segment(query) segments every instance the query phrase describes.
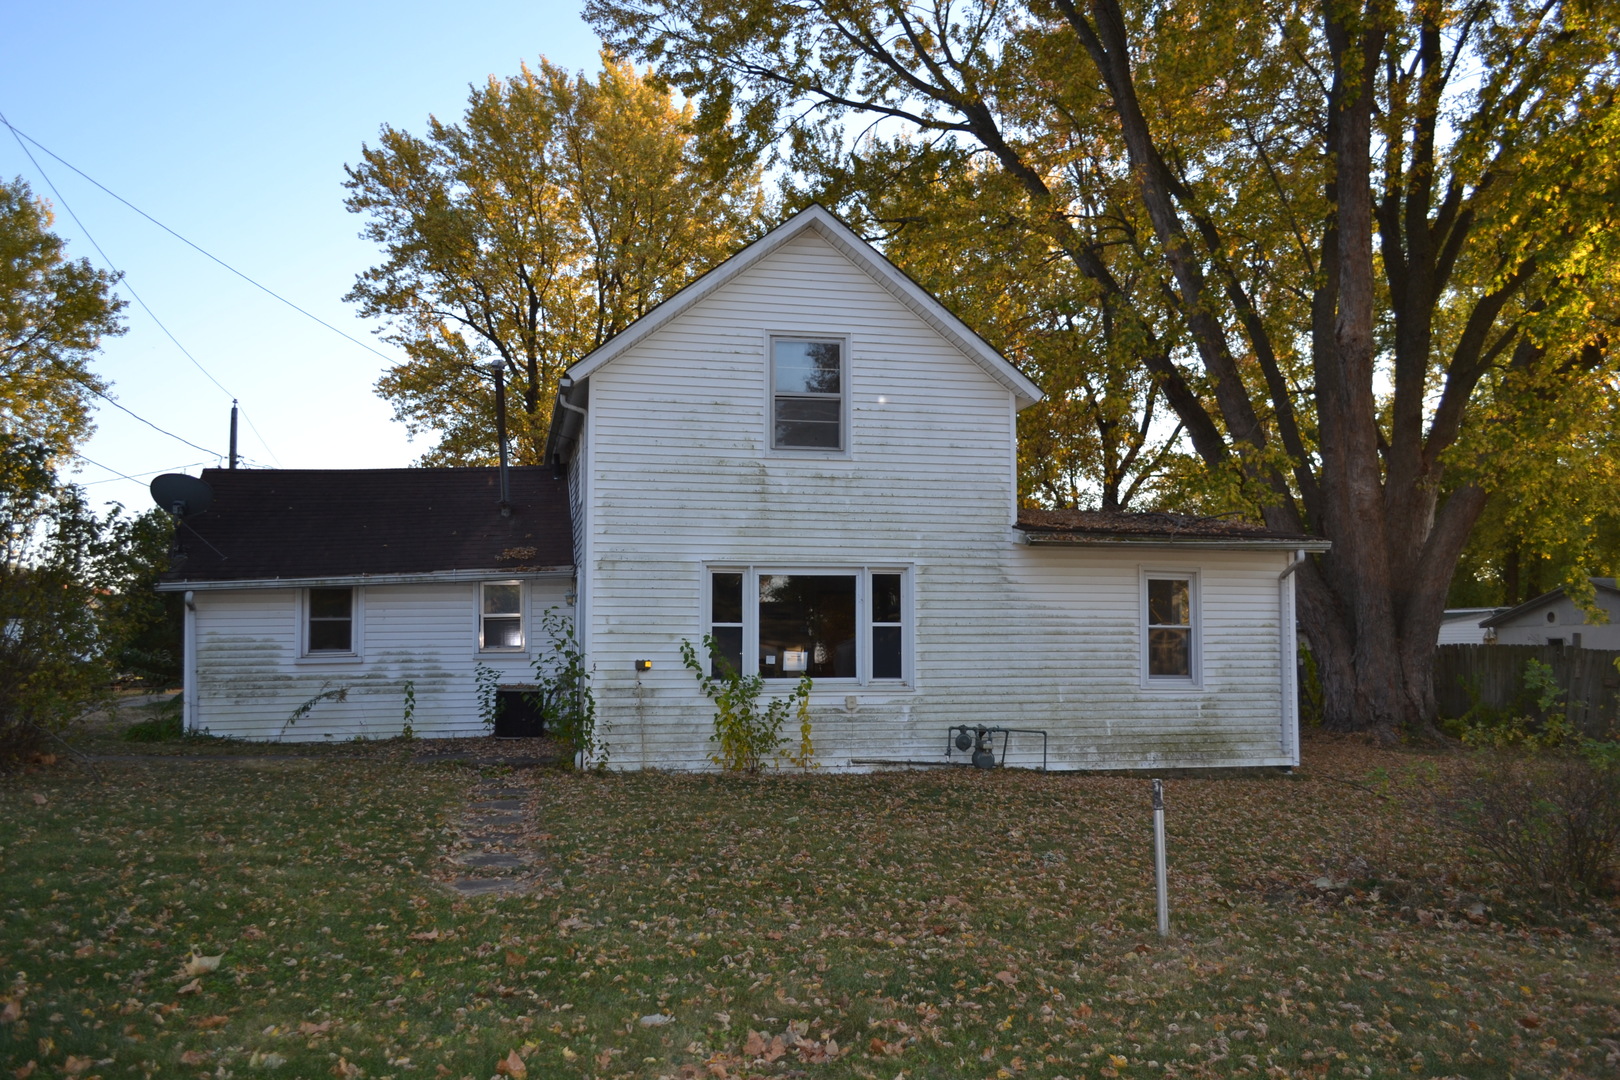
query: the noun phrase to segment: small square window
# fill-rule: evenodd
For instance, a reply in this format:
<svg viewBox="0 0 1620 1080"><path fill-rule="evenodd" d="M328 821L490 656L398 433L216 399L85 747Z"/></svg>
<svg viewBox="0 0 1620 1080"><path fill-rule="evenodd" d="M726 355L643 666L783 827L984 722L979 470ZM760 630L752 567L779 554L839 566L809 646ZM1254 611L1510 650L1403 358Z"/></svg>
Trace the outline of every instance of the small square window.
<svg viewBox="0 0 1620 1080"><path fill-rule="evenodd" d="M844 383L843 344L839 341L773 339L772 345L772 449L839 450L843 448Z"/></svg>
<svg viewBox="0 0 1620 1080"><path fill-rule="evenodd" d="M307 653L353 653L354 592L349 588L310 588L307 595Z"/></svg>
<svg viewBox="0 0 1620 1080"><path fill-rule="evenodd" d="M485 650L521 650L524 646L521 584L517 582L487 582L482 584L481 629L480 647Z"/></svg>

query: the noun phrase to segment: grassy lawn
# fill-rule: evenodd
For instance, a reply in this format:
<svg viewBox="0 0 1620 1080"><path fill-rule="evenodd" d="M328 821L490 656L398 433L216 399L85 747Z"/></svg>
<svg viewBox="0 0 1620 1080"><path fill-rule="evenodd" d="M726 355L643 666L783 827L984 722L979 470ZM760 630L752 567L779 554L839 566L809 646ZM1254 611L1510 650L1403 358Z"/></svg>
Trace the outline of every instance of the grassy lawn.
<svg viewBox="0 0 1620 1080"><path fill-rule="evenodd" d="M945 771L867 776L580 776L528 770L509 779L527 790L525 834L545 869L528 893L466 900L444 888L446 851L479 769L334 746L297 758L139 759L102 763L102 784L60 767L3 778L0 803L0 1058L13 1076L438 1077L645 1077L1620 1076L1620 917L1612 906L1553 916L1510 899L1400 793L1449 761L1315 741L1296 776L1169 781L1173 938L1162 943L1154 933L1147 781L1135 778Z"/></svg>

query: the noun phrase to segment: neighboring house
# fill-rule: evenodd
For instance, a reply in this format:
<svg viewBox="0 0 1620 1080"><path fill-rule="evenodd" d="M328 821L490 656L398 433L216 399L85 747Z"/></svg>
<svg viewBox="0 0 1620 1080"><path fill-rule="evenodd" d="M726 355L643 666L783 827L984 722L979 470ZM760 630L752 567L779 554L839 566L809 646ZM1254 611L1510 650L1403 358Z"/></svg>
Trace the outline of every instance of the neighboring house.
<svg viewBox="0 0 1620 1080"><path fill-rule="evenodd" d="M555 410L547 456L567 479L567 498L529 469L535 493L506 520L496 516L492 470L459 470L479 495L458 512L463 527L485 538L475 558L427 559L384 584L363 556L370 539L350 532L367 514L318 529L352 547L344 574L331 574L316 561L250 582L208 520L230 515L223 495L243 477L320 474L205 473L220 494L193 526L229 556L205 584L188 563L165 587L193 589L194 727L264 736L326 681L356 684L346 701L318 704L290 735L354 734L365 702L368 733L398 722L403 682L415 678L418 733L477 733L473 667L488 656L489 630L478 638L480 590L518 581L524 618L502 680L520 683L543 606L575 600L578 634L592 670L599 729L614 768L709 768L713 710L679 652L711 633L728 660L782 692L809 673L815 754L824 768L942 760L951 725L980 723L1046 730L1054 769L1288 765L1298 763L1293 566L1326 543L1247 525L1172 515L1018 510L1016 418L1041 392L950 313L823 209L811 207L684 290L571 368ZM352 589L351 659L311 655L326 588ZM1011 763L1040 764L1041 740L1020 734L1011 741ZM430 470L434 484L455 485L458 470ZM411 471L388 473L408 501ZM503 553L534 548L509 570Z"/></svg>
<svg viewBox="0 0 1620 1080"><path fill-rule="evenodd" d="M1482 620L1505 610L1505 608L1461 608L1445 610L1436 641L1438 645L1461 644L1481 644L1487 642L1487 632L1481 624Z"/></svg>
<svg viewBox="0 0 1620 1080"><path fill-rule="evenodd" d="M1592 578L1597 606L1607 613L1607 623L1596 623L1566 595L1564 586L1481 621L1491 640L1498 644L1533 645L1551 645L1620 651L1620 591L1614 578Z"/></svg>

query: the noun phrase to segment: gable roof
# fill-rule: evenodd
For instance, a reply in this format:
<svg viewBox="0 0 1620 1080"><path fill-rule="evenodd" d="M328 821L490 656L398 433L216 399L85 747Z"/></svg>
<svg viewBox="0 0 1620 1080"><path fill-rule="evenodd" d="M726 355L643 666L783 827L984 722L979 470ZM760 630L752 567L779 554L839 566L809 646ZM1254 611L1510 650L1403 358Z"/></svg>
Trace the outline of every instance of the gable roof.
<svg viewBox="0 0 1620 1080"><path fill-rule="evenodd" d="M258 583L474 572L522 573L565 568L572 564L572 537L566 484L544 467L513 467L509 479L511 516L501 516L498 468L431 468L324 470L203 470L202 479L214 489L211 509L185 519L177 534L181 551L160 586L170 590L200 583Z"/></svg>
<svg viewBox="0 0 1620 1080"><path fill-rule="evenodd" d="M1561 585L1553 590L1531 599L1514 607L1503 609L1497 614L1485 619L1480 622L1481 627L1499 627L1507 624L1519 617L1566 595L1566 588ZM1620 589L1615 578L1602 578L1594 577L1589 579L1597 591L1620 595Z"/></svg>
<svg viewBox="0 0 1620 1080"><path fill-rule="evenodd" d="M1273 548L1322 552L1331 549L1330 542L1308 534L1277 532L1253 523L1170 513L1064 509L1020 508L1015 526L1032 543L1085 544L1187 544L1210 547Z"/></svg>
<svg viewBox="0 0 1620 1080"><path fill-rule="evenodd" d="M947 308L825 208L814 203L676 293L569 368L568 375L575 380L584 379L800 235L811 231L845 256L905 306L1015 395L1020 410L1042 399L1040 389Z"/></svg>

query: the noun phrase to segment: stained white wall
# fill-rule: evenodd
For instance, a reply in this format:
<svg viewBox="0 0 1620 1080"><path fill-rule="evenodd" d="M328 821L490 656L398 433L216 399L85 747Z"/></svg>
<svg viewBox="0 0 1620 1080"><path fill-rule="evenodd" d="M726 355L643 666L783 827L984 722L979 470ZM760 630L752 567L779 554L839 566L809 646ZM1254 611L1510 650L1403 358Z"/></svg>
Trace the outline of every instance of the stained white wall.
<svg viewBox="0 0 1620 1080"><path fill-rule="evenodd" d="M539 647L539 619L548 606L564 607L567 579L553 577L526 580L526 652L481 654L478 650L478 582L362 586L359 594L358 659L300 656L300 591L294 588L195 591L197 725L217 735L290 741L392 737L402 732L406 683L414 685L415 707L411 725L418 737L483 735L475 687L475 670L480 661L500 672L503 681L520 685L532 677L530 665ZM297 721L289 720L300 705L320 694L347 687L346 701L323 700Z"/></svg>
<svg viewBox="0 0 1620 1080"><path fill-rule="evenodd" d="M806 567L910 566L915 682L903 690L823 683L812 698L817 750L829 768L868 758L938 758L951 724L987 722L1049 729L1056 768L1287 764L1294 760L1284 693L1280 573L1287 554L1030 548L1010 526L1014 503L1014 405L1009 391L814 234L807 231L591 375L584 526L589 639L602 732L614 767L705 767L713 711L679 657L680 641L703 636L707 565ZM771 453L767 443L767 350L771 334L848 335L850 414L847 455ZM1198 571L1203 611L1204 679L1198 690L1143 690L1141 676L1141 565ZM1014 761L1029 762L1032 743L1014 745ZM651 659L654 669L637 677L634 660Z"/></svg>

